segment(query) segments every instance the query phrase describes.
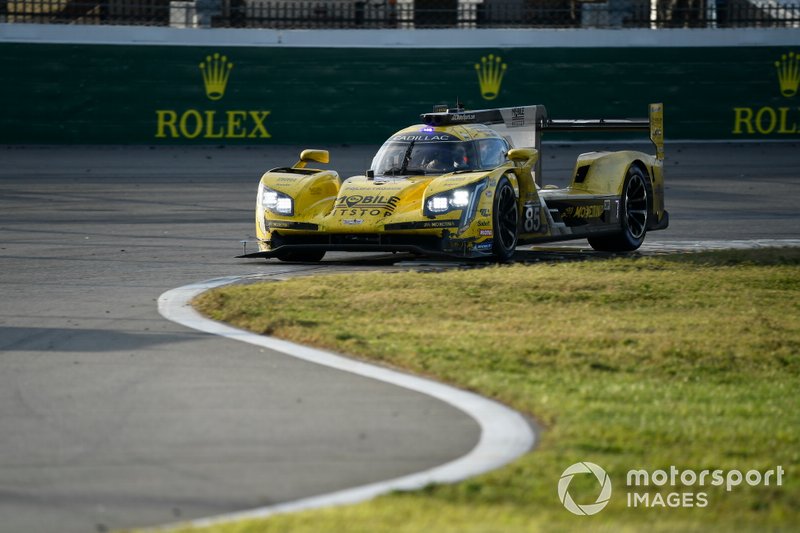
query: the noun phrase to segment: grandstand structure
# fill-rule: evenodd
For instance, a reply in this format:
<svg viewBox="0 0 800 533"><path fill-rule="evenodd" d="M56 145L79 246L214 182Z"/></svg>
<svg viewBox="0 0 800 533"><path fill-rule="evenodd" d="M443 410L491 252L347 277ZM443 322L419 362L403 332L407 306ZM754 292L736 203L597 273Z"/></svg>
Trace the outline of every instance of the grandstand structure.
<svg viewBox="0 0 800 533"><path fill-rule="evenodd" d="M800 5L781 0L0 0L0 23L127 25L165 26L180 28L205 28L346 29L499 28L708 28L753 27L800 28Z"/></svg>

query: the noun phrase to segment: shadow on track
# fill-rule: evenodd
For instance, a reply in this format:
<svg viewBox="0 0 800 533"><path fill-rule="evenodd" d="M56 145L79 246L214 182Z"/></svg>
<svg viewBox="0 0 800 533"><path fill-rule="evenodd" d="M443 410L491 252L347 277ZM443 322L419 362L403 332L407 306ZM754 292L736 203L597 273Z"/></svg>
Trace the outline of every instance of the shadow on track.
<svg viewBox="0 0 800 533"><path fill-rule="evenodd" d="M320 262L282 262L275 259L266 259L267 263L276 264L348 266L358 267L381 266L401 266L405 265L419 267L425 266L447 268L478 268L500 264L491 258L478 258L474 259L420 256L408 253L388 253L384 254L365 255L361 254L351 257L335 257L327 258ZM511 261L505 264L521 263L526 264L549 262L582 261L586 260L605 259L615 257L641 257L641 252L618 253L598 252L588 247L564 246L537 246L516 251Z"/></svg>

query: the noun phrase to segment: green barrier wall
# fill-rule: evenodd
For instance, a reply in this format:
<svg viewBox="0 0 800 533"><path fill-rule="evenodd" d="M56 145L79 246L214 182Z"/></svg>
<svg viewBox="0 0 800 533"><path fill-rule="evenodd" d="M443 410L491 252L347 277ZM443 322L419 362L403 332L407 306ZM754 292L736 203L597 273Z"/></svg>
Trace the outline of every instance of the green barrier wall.
<svg viewBox="0 0 800 533"><path fill-rule="evenodd" d="M643 117L648 102L663 101L666 107L666 130L668 139L797 139L800 135L800 96L796 95L800 77L796 69L800 47L650 48L565 48L445 49L230 47L19 44L0 44L2 67L0 78L0 143L278 144L379 143L395 130L415 121L435 103L461 101L470 109L544 103L553 118Z"/></svg>

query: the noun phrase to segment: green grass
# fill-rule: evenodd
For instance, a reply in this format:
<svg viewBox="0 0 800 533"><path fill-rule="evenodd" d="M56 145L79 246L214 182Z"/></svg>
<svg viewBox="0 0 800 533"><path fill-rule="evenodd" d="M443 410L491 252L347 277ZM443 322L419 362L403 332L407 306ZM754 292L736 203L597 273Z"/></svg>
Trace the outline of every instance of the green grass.
<svg viewBox="0 0 800 533"><path fill-rule="evenodd" d="M458 484L387 496L354 506L301 513L214 528L219 531L501 532L586 530L793 530L800 522L800 383L800 249L782 249L491 267L433 273L370 273L322 276L219 289L202 295L195 303L203 313L241 327L432 376L497 399L533 417L543 429L537 449L502 469ZM728 493L721 487L656 489L649 492L707 492L709 503L705 508L671 509L632 509L625 507L625 474L630 468L667 469L672 465L684 469L786 469L783 487L740 487ZM577 461L592 461L604 467L614 482L615 494L607 508L593 517L574 517L561 506L555 489L562 470ZM586 503L596 495L596 486L575 479L571 492Z"/></svg>

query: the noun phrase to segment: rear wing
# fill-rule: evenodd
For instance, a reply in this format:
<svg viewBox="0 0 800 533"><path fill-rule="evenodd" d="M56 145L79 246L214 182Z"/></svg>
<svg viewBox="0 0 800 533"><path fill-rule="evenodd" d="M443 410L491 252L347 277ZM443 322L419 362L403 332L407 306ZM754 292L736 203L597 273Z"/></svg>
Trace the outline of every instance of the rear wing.
<svg viewBox="0 0 800 533"><path fill-rule="evenodd" d="M656 158L663 161L664 155L663 110L663 103L654 103L649 105L648 118L640 119L600 119L578 120L558 120L546 119L539 126L546 131L591 131L614 132L636 132L640 131L649 132L650 139L656 150Z"/></svg>
<svg viewBox="0 0 800 533"><path fill-rule="evenodd" d="M534 147L540 149L541 133L545 131L628 132L648 132L656 151L656 156L660 161L664 158L663 103L654 103L649 105L648 117L636 119L581 119L575 120L549 119L545 106L539 105L467 111L461 107L455 109L437 108L434 112L421 115L423 122L431 126L439 126L480 123L489 126L508 139L517 147Z"/></svg>

